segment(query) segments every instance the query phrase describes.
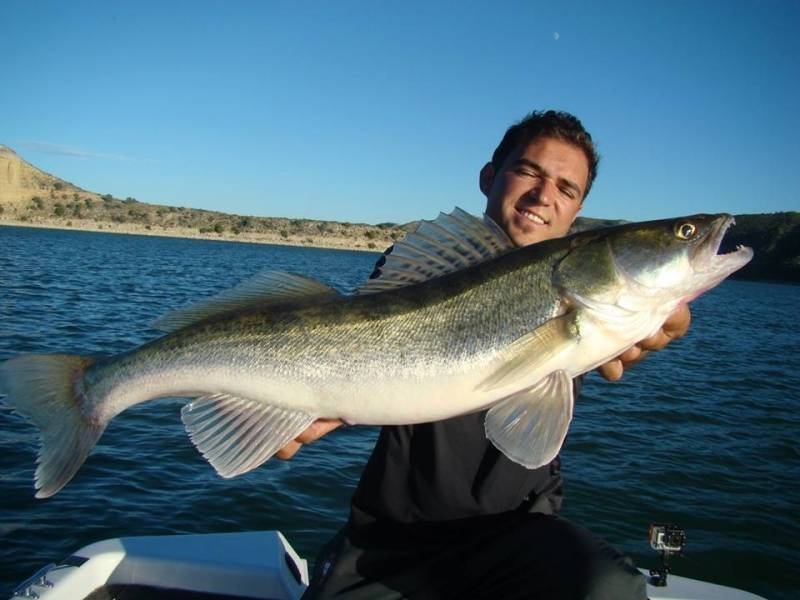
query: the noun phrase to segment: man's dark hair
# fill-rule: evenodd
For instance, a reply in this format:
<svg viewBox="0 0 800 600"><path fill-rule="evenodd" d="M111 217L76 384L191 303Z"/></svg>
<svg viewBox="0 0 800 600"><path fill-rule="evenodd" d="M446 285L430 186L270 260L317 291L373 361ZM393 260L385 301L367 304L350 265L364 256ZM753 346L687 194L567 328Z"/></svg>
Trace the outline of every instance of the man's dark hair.
<svg viewBox="0 0 800 600"><path fill-rule="evenodd" d="M516 148L521 145L526 145L540 137L549 137L558 139L572 144L583 151L586 156L589 167L589 173L584 198L587 196L597 173L597 169L600 158L594 146L591 135L585 130L579 119L567 112L550 110L546 111L533 111L523 119L509 128L492 156L492 163L495 173L499 173L508 155Z"/></svg>

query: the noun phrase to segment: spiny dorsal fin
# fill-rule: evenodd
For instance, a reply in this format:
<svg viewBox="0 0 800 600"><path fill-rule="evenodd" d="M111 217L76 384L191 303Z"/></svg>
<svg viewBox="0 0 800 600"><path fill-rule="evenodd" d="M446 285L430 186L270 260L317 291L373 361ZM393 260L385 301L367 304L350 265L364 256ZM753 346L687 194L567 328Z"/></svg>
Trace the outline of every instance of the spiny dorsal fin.
<svg viewBox="0 0 800 600"><path fill-rule="evenodd" d="M302 299L314 296L339 295L336 290L318 280L305 276L279 271L264 271L232 288L188 306L171 312L155 321L151 327L164 331L173 331L215 315L241 309L261 307L272 304Z"/></svg>
<svg viewBox="0 0 800 600"><path fill-rule="evenodd" d="M442 213L433 221L422 221L415 231L393 246L367 282L358 289L358 294L368 294L418 283L486 261L513 248L514 244L496 223L486 216L481 220L456 207L450 215Z"/></svg>
<svg viewBox="0 0 800 600"><path fill-rule="evenodd" d="M239 398L223 394L214 394L196 399L184 406L181 412L183 422L192 442L222 477L229 478L245 473L259 466L308 427L317 418L301 411L294 411L264 404L260 402Z"/></svg>

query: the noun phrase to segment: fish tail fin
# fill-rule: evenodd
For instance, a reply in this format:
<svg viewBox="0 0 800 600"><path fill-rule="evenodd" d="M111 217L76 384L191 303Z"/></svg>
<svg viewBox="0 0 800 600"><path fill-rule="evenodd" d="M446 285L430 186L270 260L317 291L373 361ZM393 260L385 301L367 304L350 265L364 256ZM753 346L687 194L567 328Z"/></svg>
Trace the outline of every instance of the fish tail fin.
<svg viewBox="0 0 800 600"><path fill-rule="evenodd" d="M106 422L94 422L85 415L83 408L85 401L83 378L86 370L92 363L93 359L72 355L25 355L0 363L0 392L8 396L5 401L18 412L30 418L39 429L40 445L35 476L36 498L44 498L54 495L74 476L105 429Z"/></svg>

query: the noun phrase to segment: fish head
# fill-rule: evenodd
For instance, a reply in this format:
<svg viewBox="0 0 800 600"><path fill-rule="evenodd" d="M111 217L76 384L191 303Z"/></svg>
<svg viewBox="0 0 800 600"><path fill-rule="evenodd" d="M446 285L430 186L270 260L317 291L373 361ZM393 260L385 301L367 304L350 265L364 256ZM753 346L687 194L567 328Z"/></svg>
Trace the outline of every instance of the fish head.
<svg viewBox="0 0 800 600"><path fill-rule="evenodd" d="M579 239L574 240L575 251L569 253L556 270L556 277L561 288L573 299L588 299L630 310L640 310L647 305L662 304L672 306L689 301L715 286L750 260L753 254L751 248L741 247L727 254L717 254L727 229L735 222L731 215L716 215L698 215L633 224L588 233L586 242Z"/></svg>

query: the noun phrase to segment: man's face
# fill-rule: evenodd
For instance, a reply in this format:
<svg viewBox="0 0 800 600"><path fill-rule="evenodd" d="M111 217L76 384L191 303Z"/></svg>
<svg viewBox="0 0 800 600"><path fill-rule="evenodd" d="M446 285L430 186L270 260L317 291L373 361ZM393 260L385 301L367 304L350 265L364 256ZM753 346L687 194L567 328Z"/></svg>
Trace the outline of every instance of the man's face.
<svg viewBox="0 0 800 600"><path fill-rule="evenodd" d="M582 205L589 174L588 160L581 148L555 138L541 137L524 146L519 146L509 155L497 174L489 163L481 170L480 184L481 190L487 197L486 213L503 228L515 244L522 246L566 235Z"/></svg>

